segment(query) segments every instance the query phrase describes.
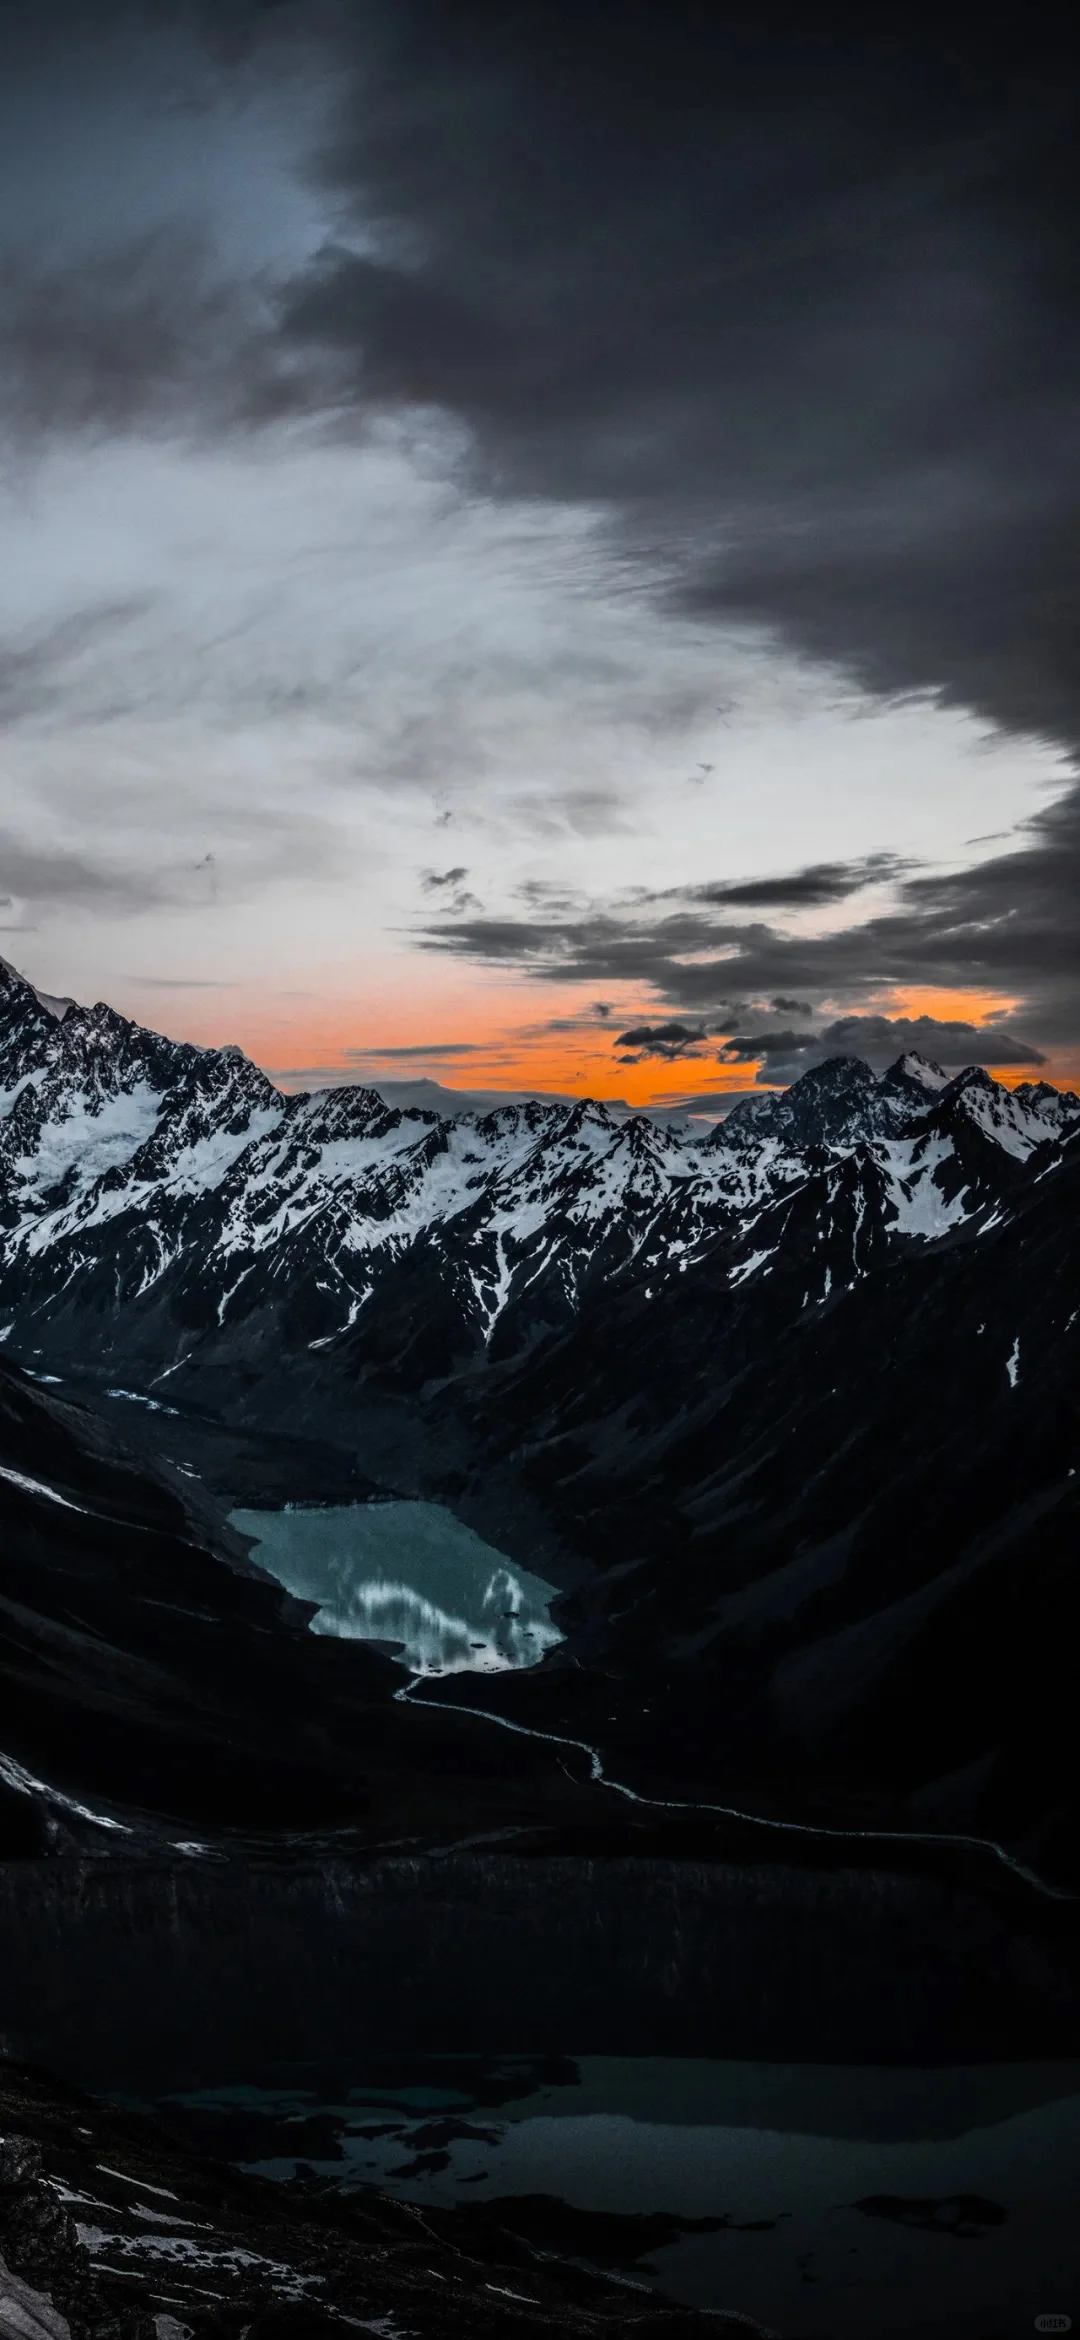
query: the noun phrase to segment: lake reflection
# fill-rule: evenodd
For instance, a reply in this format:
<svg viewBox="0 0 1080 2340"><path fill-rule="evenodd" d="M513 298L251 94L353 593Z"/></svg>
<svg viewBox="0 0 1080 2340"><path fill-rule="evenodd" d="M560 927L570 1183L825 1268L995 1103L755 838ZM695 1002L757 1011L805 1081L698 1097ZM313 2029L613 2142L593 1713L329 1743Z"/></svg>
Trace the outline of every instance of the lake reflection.
<svg viewBox="0 0 1080 2340"><path fill-rule="evenodd" d="M547 1610L556 1588L513 1564L440 1505L403 1501L333 1507L291 1507L277 1512L238 1510L231 1515L235 1528L258 1541L253 1558L295 1596L320 1604L310 1630L323 1635L402 1643L400 1662L416 1675L464 1671L498 1671L535 1664L561 1638Z"/></svg>
<svg viewBox="0 0 1080 2340"><path fill-rule="evenodd" d="M795 2340L1022 2340L1038 2316L1077 2308L1080 2238L1074 2207L1080 2172L1080 2066L1063 2062L917 2070L743 2063L671 2058L394 2057L332 2069L293 2066L158 2100L156 2110L197 2145L280 2180L305 2171L350 2193L373 2184L416 2204L498 2203L500 2219L531 2246L585 2259L692 2306L738 2311Z"/></svg>

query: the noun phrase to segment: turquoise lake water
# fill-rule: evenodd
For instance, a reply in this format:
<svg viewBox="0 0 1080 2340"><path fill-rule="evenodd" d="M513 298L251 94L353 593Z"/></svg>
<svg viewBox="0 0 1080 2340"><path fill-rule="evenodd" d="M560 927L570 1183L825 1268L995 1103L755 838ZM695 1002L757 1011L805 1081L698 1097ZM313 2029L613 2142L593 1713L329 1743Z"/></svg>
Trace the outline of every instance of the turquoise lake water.
<svg viewBox="0 0 1080 2340"><path fill-rule="evenodd" d="M561 1637L548 1612L556 1588L517 1566L441 1506L415 1501L338 1506L298 1506L276 1511L238 1510L231 1515L232 1526L258 1542L252 1558L294 1595L320 1604L310 1629L319 1634L401 1643L400 1663L416 1676L469 1670L487 1672L535 1664Z"/></svg>

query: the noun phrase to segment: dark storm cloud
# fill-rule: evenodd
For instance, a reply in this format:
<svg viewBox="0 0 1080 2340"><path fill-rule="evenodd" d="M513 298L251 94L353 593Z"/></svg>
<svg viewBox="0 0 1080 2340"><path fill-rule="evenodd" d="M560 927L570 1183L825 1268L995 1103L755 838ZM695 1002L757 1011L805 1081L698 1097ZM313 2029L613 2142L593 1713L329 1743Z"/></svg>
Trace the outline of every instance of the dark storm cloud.
<svg viewBox="0 0 1080 2340"><path fill-rule="evenodd" d="M834 932L792 936L764 923L740 924L697 907L656 919L647 908L527 921L466 920L452 934L434 927L424 939L426 946L483 962L518 965L525 973L599 985L617 980L650 986L671 1009L705 1013L723 984L759 998L803 996L856 1000L868 990L918 985L1013 994L1024 1002L1023 1017L1035 1045L1047 1048L1075 1043L1080 1003L1080 924L1074 910L1080 895L1080 800L1075 792L1035 817L1018 849L961 872L907 877L898 886L896 908Z"/></svg>
<svg viewBox="0 0 1080 2340"><path fill-rule="evenodd" d="M668 1022L660 1025L645 1025L632 1028L617 1036L612 1045L618 1050L635 1052L625 1061L638 1062L651 1058L672 1061L700 1054L700 1044L708 1037L705 1026L690 1026L676 1022Z"/></svg>
<svg viewBox="0 0 1080 2340"><path fill-rule="evenodd" d="M479 1043L464 1041L459 1043L446 1042L344 1049L343 1054L346 1060L363 1062L371 1059L386 1060L404 1060L434 1058L451 1058L470 1053L490 1054L489 1050Z"/></svg>
<svg viewBox="0 0 1080 2340"><path fill-rule="evenodd" d="M1026 546L1057 604L1058 557L1045 531L1077 493L1077 451L1064 390L1076 337L1068 231L1075 180L1068 84L1037 14L1028 45L913 26L909 38L828 21L786 31L767 10L759 24L680 0L646 0L622 13L616 40L608 7L398 0L359 16L357 81L322 167L327 182L393 231L397 258L329 251L291 299L288 328L352 353L358 380L390 397L431 397L467 415L499 479L544 492L612 496L659 535L676 514L681 548L704 561L688 590L699 600L781 617L818 649L872 665L885 688L939 685L1023 723L1047 724L1051 669L1075 718L1080 692L1030 568ZM706 558L709 515L726 521L724 559ZM1005 627L998 596L1012 573Z"/></svg>
<svg viewBox="0 0 1080 2340"><path fill-rule="evenodd" d="M742 1089L725 1087L685 1095L680 1092L671 1092L654 1100L654 1106L670 1111L673 1116L687 1115L723 1119L736 1103L755 1094L755 1088Z"/></svg>
<svg viewBox="0 0 1080 2340"><path fill-rule="evenodd" d="M976 1064L1010 1066L1038 1066L1046 1062L1044 1054L1007 1031L996 1021L983 1028L961 1020L943 1020L925 1016L910 1018L854 1015L833 1021L820 1036L824 1044L831 1049L860 1056L874 1064L883 1057L890 1062L906 1050L914 1050L946 1066Z"/></svg>
<svg viewBox="0 0 1080 2340"><path fill-rule="evenodd" d="M435 401L472 426L478 468L494 489L607 501L629 549L665 558L681 606L765 624L888 692L932 689L1005 723L1075 740L1080 733L1076 566L1080 466L1073 388L1080 337L1070 239L1078 185L1067 60L1041 11L1005 34L881 29L851 17L710 11L694 0L639 0L614 19L596 0L369 0L356 8L233 1L94 9L45 7L44 25L197 24L224 58L287 26L334 64L342 93L335 132L317 167L342 219L382 230L377 253L343 237L281 291L272 333L273 288L226 285L180 249L103 255L99 266L36 277L23 266L6 287L13 406L42 423L123 428L145 415L200 407L252 422L310 408Z"/></svg>
<svg viewBox="0 0 1080 2340"><path fill-rule="evenodd" d="M5 831L0 831L0 883L16 901L99 911L130 911L150 907L166 898L166 887L153 875L115 870L78 852L34 844Z"/></svg>
<svg viewBox="0 0 1080 2340"><path fill-rule="evenodd" d="M329 251L285 304L284 335L351 365L355 396L444 403L471 426L477 471L494 489L605 501L628 552L666 561L674 605L703 617L756 623L886 695L928 691L1007 726L1075 744L1080 735L1077 562L1080 472L1075 386L1080 344L1071 228L1078 193L1067 56L1042 12L998 38L861 19L724 15L678 0L642 0L613 23L609 8L397 0L364 18L365 63L322 165L325 182L386 230L378 260ZM1074 879L1060 845L1080 812L1075 799L1018 854L908 895L901 913L828 946L746 941L748 981L866 982L879 972L1034 989L1044 1029L1075 1023ZM675 1004L695 1004L697 977L665 968L664 944L600 925L558 942L562 970L600 981L638 971ZM546 944L542 923L516 939L506 924L476 939L483 954L531 966ZM744 906L780 904L770 880Z"/></svg>
<svg viewBox="0 0 1080 2340"><path fill-rule="evenodd" d="M472 475L487 493L576 499L607 512L631 582L663 575L670 607L705 621L751 623L889 697L919 691L1074 746L1080 737L1077 187L1072 61L1049 11L977 30L851 13L710 10L698 0L576 0L365 0L359 6L260 9L254 0L42 9L44 26L197 22L223 66L255 50L269 24L324 40L341 94L335 130L314 170L335 207L336 240L288 284L226 282L206 245L163 234L75 268L13 260L5 285L0 424L22 435L159 428L231 431L310 412L354 427L373 411L420 401L448 409L468 427ZM1080 795L1074 792L996 859L942 878L899 871L896 907L834 935L792 936L724 913L839 906L869 880L865 862L707 889L677 913L572 910L536 899L519 920L485 920L464 899L452 931L430 930L428 947L578 982L648 986L672 1011L707 1017L722 985L776 1000L864 997L871 984L982 986L1024 999L1024 1021L1043 1046L1075 1037L1080 1006ZM536 832L604 833L618 815L613 796L547 792L528 819ZM38 14L0 3L18 59L32 51Z"/></svg>
<svg viewBox="0 0 1080 2340"><path fill-rule="evenodd" d="M720 906L774 908L816 907L840 902L869 885L895 875L901 865L894 856L879 854L860 861L820 863L795 872L753 880L706 885L692 890L692 899Z"/></svg>
<svg viewBox="0 0 1080 2340"><path fill-rule="evenodd" d="M180 227L161 228L72 263L43 261L21 253L0 261L0 433L10 441L32 444L62 438L160 432L187 438L251 430L316 410L334 410L340 401L332 367L319 351L302 360L276 334L271 288L223 273L205 237Z"/></svg>
<svg viewBox="0 0 1080 2340"><path fill-rule="evenodd" d="M725 1062L746 1062L779 1057L785 1060L821 1048L821 1036L810 1032L800 1032L774 1028L757 1034L732 1036L718 1053L719 1060Z"/></svg>
<svg viewBox="0 0 1080 2340"><path fill-rule="evenodd" d="M974 1065L1005 1067L1036 1067L1046 1062L1042 1053L995 1024L989 1029L961 1020L853 1015L832 1021L818 1032L774 1029L732 1036L717 1053L720 1063L760 1063L756 1079L759 1086L788 1083L813 1066L838 1055L856 1057L880 1071L890 1066L910 1050L949 1070Z"/></svg>
<svg viewBox="0 0 1080 2340"><path fill-rule="evenodd" d="M129 37L173 27L196 34L216 66L242 64L268 36L301 32L330 35L341 25L341 0L37 0L32 10L21 0L0 0L0 34L10 67L40 63L43 51L55 51L66 40L118 32Z"/></svg>

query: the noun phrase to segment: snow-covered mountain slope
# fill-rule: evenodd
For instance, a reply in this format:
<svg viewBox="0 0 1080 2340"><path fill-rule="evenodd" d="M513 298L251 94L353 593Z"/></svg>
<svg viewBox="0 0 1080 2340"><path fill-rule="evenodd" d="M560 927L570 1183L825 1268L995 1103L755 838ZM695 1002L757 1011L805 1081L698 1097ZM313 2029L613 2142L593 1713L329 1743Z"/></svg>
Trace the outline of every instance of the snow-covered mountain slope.
<svg viewBox="0 0 1080 2340"><path fill-rule="evenodd" d="M425 1379L486 1350L504 1356L573 1318L589 1295L631 1275L653 1293L719 1250L731 1288L761 1284L785 1261L797 1261L807 1307L899 1250L1001 1221L1019 1184L1052 1167L1080 1123L1080 1099L1037 1083L1009 1092L974 1068L953 1079L911 1054L880 1079L854 1058L834 1058L784 1091L744 1101L706 1137L611 1113L600 1103L527 1102L472 1116L389 1108L373 1090L346 1088L285 1097L239 1052L175 1044L99 1005L89 1009L48 999L0 961L0 1307L16 1346L139 1355L160 1364L268 1315L288 1348L365 1348L383 1366L402 1317L425 1330L409 1372Z"/></svg>
<svg viewBox="0 0 1080 2340"><path fill-rule="evenodd" d="M892 1810L895 1825L955 1827L1026 1845L1035 1861L1080 1882L1078 1815L1069 1737L1078 1694L1076 1554L1080 1529L1080 1131L1032 1172L1015 1163L1007 1200L941 1240L879 1238L871 1272L829 1276L873 1226L867 1165L856 1150L769 1207L747 1235L741 1278L722 1243L666 1288L618 1278L560 1334L442 1392L432 1405L463 1410L477 1437L471 1468L480 1481L512 1463L572 1548L588 1552L600 1570L560 1612L574 1689L554 1667L525 1689L537 1725L602 1740L610 1772L634 1782L665 1768L672 1796L695 1795L708 1783L782 1781L782 1807L856 1821L860 1809Z"/></svg>

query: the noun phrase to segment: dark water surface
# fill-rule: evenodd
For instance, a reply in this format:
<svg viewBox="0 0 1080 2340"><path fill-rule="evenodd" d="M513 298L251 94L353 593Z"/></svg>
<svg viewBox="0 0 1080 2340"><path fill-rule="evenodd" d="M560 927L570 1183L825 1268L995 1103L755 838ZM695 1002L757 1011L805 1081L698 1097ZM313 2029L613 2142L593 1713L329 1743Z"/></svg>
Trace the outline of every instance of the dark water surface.
<svg viewBox="0 0 1080 2340"><path fill-rule="evenodd" d="M248 1938L229 1900L230 1877L191 1877L164 1948L153 1906L163 1988L173 1950L210 2023L181 2008L173 2035L100 2052L116 2080L199 2148L283 2181L298 2175L348 2191L376 2186L415 2204L491 2206L528 2241L701 2307L740 2311L795 2340L1020 2340L1045 2316L1080 2316L1080 2061L944 2064L941 2053L963 2053L963 2009L990 1994L967 2051L1007 2036L1000 1982L926 1890L852 1881L852 1908L830 1878L725 1891L722 1875L620 1878L555 1862L548 1886L536 1866L458 1877L461 1861L334 1887L332 1922L313 1884L255 1876ZM532 1665L560 1638L548 1611L554 1588L521 1569L436 1504L383 1502L234 1512L233 1524L257 1541L253 1557L293 1593L318 1605L313 1632L400 1643L400 1665L416 1677ZM385 2041L506 2038L719 2047L721 2055L373 2054ZM726 2045L799 2053L890 2056L882 2064L734 2060ZM105 1911L96 1922L115 1965L129 1919ZM1022 1952L1017 1987L1023 2006L1038 1984L1038 1958ZM604 2018L624 1982L640 2015ZM300 2061L267 2064L278 2043ZM526 1885L545 1890L541 1922ZM257 2019L226 2014L258 2000Z"/></svg>
<svg viewBox="0 0 1080 2340"><path fill-rule="evenodd" d="M991 2340L1034 2332L1038 2315L1080 2313L1080 2063L1028 2063L919 2070L650 2057L446 2057L368 2059L336 2069L294 2066L158 2099L154 2108L193 2143L277 2179L308 2171L346 2190L376 2185L415 2203L508 2202L507 2217L539 2247L559 2249L697 2306L742 2310L794 2340L867 2340L878 2333L932 2340Z"/></svg>

